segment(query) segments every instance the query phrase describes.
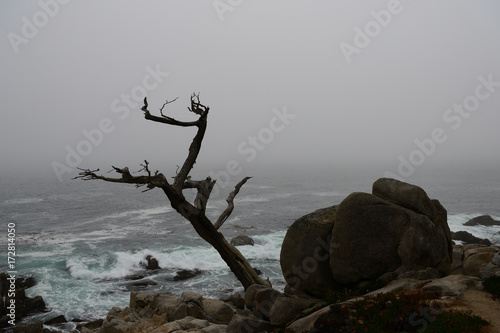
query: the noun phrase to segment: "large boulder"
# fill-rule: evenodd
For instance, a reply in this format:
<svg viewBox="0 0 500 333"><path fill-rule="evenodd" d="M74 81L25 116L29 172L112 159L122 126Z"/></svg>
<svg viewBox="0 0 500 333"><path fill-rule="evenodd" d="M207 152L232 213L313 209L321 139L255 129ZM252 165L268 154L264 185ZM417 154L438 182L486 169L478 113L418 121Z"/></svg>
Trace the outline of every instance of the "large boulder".
<svg viewBox="0 0 500 333"><path fill-rule="evenodd" d="M289 286L294 289L317 297L324 298L333 294L335 282L332 275L329 262L330 258L329 252L331 232L334 226L337 206L321 209L300 218L293 223L288 230L282 245L280 256L280 262L283 274Z"/></svg>
<svg viewBox="0 0 500 333"><path fill-rule="evenodd" d="M449 270L452 258L451 234L446 220L447 212L437 200L431 200L421 188L392 179L383 178L374 183L373 194L361 193L353 193L343 200L337 209L330 247L330 264L333 277L338 283L345 284L354 283L365 280L373 280L388 272L396 270L400 273L412 270L420 270L430 267L445 272Z"/></svg>

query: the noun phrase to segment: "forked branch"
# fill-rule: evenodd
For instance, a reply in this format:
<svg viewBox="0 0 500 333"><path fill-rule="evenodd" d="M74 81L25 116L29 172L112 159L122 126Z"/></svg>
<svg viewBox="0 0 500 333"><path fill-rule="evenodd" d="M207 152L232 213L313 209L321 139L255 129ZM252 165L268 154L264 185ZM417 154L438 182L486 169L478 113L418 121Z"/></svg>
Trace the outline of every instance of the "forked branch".
<svg viewBox="0 0 500 333"><path fill-rule="evenodd" d="M239 193L240 188L245 184L248 179L253 178L251 177L246 177L240 181L235 187L235 189L231 192L226 200L228 204L228 206L224 211L219 217L215 223L214 225L216 230L218 230L222 225L229 217L234 209L234 200L235 196Z"/></svg>

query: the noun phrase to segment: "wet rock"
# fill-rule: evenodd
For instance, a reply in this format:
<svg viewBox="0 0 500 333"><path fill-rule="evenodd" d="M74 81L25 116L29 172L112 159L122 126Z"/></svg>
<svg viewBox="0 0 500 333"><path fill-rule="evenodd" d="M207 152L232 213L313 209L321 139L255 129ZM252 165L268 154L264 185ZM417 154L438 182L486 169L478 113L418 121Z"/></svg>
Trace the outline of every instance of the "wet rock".
<svg viewBox="0 0 500 333"><path fill-rule="evenodd" d="M245 306L245 300L241 295L237 294L232 294L234 295L230 295L228 298L224 299L224 303L225 302L233 304L236 308L243 310Z"/></svg>
<svg viewBox="0 0 500 333"><path fill-rule="evenodd" d="M68 322L64 315L60 315L58 316L53 318L49 320L44 322L45 325L53 325L57 324L66 323Z"/></svg>
<svg viewBox="0 0 500 333"><path fill-rule="evenodd" d="M81 323L76 326L78 327L76 327L78 331L83 331L84 328L88 330L93 330L97 329L102 326L104 320L103 319L99 319L97 320L85 323Z"/></svg>
<svg viewBox="0 0 500 333"><path fill-rule="evenodd" d="M13 330L13 333L43 333L43 322L41 321L36 321L34 322L16 325Z"/></svg>
<svg viewBox="0 0 500 333"><path fill-rule="evenodd" d="M466 226L475 226L479 225L488 226L500 226L500 221L497 221L493 219L490 215L483 215L474 218L463 224Z"/></svg>
<svg viewBox="0 0 500 333"><path fill-rule="evenodd" d="M175 281L180 281L189 279L201 274L201 271L197 269L193 270L181 270L177 272L173 279Z"/></svg>
<svg viewBox="0 0 500 333"><path fill-rule="evenodd" d="M458 231L456 232L452 232L451 235L453 240L456 240L464 242L466 244L479 244L489 246L491 245L491 242L487 239L482 239L475 236L468 232L464 231Z"/></svg>
<svg viewBox="0 0 500 333"><path fill-rule="evenodd" d="M240 235L231 239L230 243L234 246L240 246L249 245L254 246L254 240L248 236L244 235Z"/></svg>
<svg viewBox="0 0 500 333"><path fill-rule="evenodd" d="M141 260L141 264L145 269L150 270L156 270L160 269L159 264L157 259L150 255L147 255L145 258L146 262L142 262Z"/></svg>

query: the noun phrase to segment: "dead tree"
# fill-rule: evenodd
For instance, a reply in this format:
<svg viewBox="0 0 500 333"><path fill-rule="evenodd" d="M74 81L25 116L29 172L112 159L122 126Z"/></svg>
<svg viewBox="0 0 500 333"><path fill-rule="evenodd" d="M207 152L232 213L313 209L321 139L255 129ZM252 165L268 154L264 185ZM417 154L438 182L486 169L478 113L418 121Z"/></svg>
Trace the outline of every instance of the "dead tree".
<svg viewBox="0 0 500 333"><path fill-rule="evenodd" d="M234 207L233 201L240 188L251 177L246 177L236 185L234 191L230 193L227 199L228 206L214 224L205 214L207 203L216 181L208 177L203 180L191 180L189 174L193 167L200 151L207 124L207 119L209 108L201 103L197 94L192 94L191 99L191 106L187 109L200 117L195 121L187 122L177 120L163 114L164 107L176 100L166 101L160 109L160 116L152 115L148 109L148 103L146 97L142 109L147 120L174 126L187 127L197 127L197 132L190 145L188 155L182 166L177 171L171 184L165 176L157 171L151 172L148 161L141 165L142 169L137 172L143 174L136 176L132 175L127 167L121 168L113 166L114 171L121 174L121 178L111 178L98 174L99 170L81 169L79 175L73 179L92 180L101 180L109 182L133 184L137 187L146 186L146 191L156 188L163 190L175 210L190 222L200 237L214 247L246 290L252 284L270 285L268 280L261 279L240 251L230 244L218 230L231 214ZM182 192L186 189L196 189L197 193L193 203L188 202Z"/></svg>

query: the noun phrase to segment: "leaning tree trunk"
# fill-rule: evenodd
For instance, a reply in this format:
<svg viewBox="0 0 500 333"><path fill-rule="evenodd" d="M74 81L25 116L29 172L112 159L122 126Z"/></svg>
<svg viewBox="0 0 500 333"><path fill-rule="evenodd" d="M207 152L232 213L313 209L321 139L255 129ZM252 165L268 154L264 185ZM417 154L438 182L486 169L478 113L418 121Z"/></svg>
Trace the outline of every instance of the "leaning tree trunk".
<svg viewBox="0 0 500 333"><path fill-rule="evenodd" d="M236 185L234 190L229 195L227 199L228 206L219 217L214 225L208 218L205 213L207 203L215 182L209 176L205 180L195 181L190 179L189 174L195 163L200 150L207 124L207 117L209 108L200 103L198 95L192 94L191 99L191 106L188 110L199 115L199 120L190 122L184 122L176 120L163 114L163 108L168 104L176 100L166 101L160 111L161 117L150 114L146 97L142 109L145 114L145 118L152 121L176 126L187 127L197 126L198 130L189 148L189 153L183 165L176 173L173 184L170 184L165 176L157 171L153 175L149 169L149 164L146 160L140 171L147 173L139 176L133 176L127 167L123 168L112 167L115 171L121 174L121 178L113 178L105 177L96 173L100 170L81 169L79 176L75 177L85 180L92 180L97 179L112 182L136 184L137 187L148 186L146 191L156 188L161 188L167 196L173 208L191 223L198 235L214 247L246 290L252 284L270 285L269 281L260 278L244 256L226 240L222 233L218 232L219 227L226 221L234 208L234 198L242 186L250 177L246 177ZM181 191L192 188L197 189L197 194L193 205L186 200Z"/></svg>

